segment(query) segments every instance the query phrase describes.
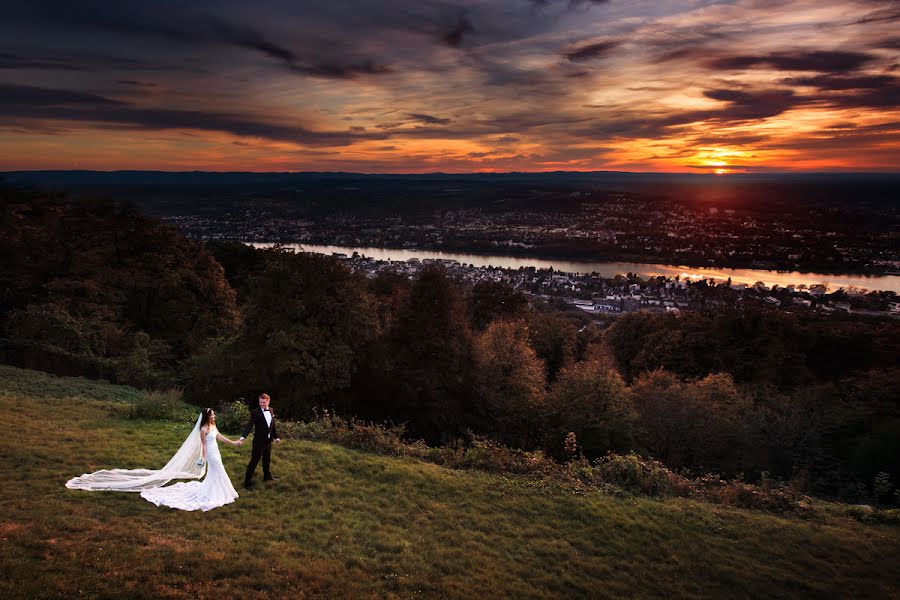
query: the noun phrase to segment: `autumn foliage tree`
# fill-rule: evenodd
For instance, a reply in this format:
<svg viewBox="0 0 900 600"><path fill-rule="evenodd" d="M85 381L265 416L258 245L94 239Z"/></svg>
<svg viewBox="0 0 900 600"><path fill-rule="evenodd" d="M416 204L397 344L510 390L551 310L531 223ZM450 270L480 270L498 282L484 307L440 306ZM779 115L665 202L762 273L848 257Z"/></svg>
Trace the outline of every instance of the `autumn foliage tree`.
<svg viewBox="0 0 900 600"><path fill-rule="evenodd" d="M494 321L480 334L475 337L473 343L473 353L477 399L484 415L484 429L502 442L519 447L533 447L541 429L540 420L545 414L545 381L542 364L529 344L527 328L522 321Z"/></svg>
<svg viewBox="0 0 900 600"><path fill-rule="evenodd" d="M634 446L636 414L622 378L601 361L585 361L563 369L551 390L548 402L548 422L553 423L556 434L551 442L554 447L560 445L568 432L574 432L579 446L588 458L598 457L610 451L630 451Z"/></svg>
<svg viewBox="0 0 900 600"><path fill-rule="evenodd" d="M673 468L697 468L734 473L740 470L742 456L747 438L752 406L749 398L738 391L731 376L727 374L713 374L695 382L685 383L672 374L662 370L641 374L629 391L638 414L641 432L640 441L647 452Z"/></svg>

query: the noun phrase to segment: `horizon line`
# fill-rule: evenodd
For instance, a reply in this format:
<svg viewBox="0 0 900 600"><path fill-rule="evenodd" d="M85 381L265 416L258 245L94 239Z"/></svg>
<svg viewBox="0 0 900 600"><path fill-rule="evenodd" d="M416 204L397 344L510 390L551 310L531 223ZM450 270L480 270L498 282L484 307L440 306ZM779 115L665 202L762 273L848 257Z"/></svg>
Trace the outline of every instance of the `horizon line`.
<svg viewBox="0 0 900 600"><path fill-rule="evenodd" d="M895 175L900 176L900 170L893 171L877 170L849 170L801 171L779 170L741 171L718 173L712 170L704 171L637 171L615 170L591 170L587 171L569 170L513 171L439 171L417 172L374 172L352 171L254 171L238 170L228 171L206 170L118 169L109 170L87 169L31 169L27 170L0 170L0 175L7 174L76 173L114 174L131 173L153 173L177 175L190 174L204 174L279 175L349 175L372 176L444 176L453 175L476 176L507 175L545 175L562 174L585 175L597 174L642 175L705 176L722 179L738 176L783 175Z"/></svg>

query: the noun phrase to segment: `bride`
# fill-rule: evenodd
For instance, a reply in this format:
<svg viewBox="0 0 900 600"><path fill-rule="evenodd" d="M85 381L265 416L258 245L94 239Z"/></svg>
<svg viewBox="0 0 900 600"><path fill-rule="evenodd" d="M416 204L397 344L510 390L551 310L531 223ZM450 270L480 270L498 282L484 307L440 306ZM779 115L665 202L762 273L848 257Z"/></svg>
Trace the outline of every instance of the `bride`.
<svg viewBox="0 0 900 600"><path fill-rule="evenodd" d="M201 412L193 429L181 447L161 470L133 469L102 470L71 479L65 486L72 489L140 492L142 497L155 504L188 511L199 510L206 511L233 502L238 496L225 470L217 444L217 439L235 446L240 444L220 434L215 425L215 412L208 407ZM206 477L201 481L182 482L166 487L161 487L173 479L200 479L206 469Z"/></svg>

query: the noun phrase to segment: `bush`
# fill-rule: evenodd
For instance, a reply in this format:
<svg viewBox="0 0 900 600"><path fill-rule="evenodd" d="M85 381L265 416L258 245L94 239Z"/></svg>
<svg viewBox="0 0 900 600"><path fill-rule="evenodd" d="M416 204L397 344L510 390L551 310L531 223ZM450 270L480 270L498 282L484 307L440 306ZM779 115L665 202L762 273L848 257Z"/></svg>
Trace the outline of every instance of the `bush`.
<svg viewBox="0 0 900 600"><path fill-rule="evenodd" d="M162 391L150 391L137 398L130 408L127 418L136 419L183 420L190 414L196 416L197 410L186 405L182 400L182 390L178 388L172 388Z"/></svg>
<svg viewBox="0 0 900 600"><path fill-rule="evenodd" d="M278 422L280 436L287 438L303 438L330 442L356 449L395 456L407 455L422 456L426 447L422 441L409 442L404 439L405 427L401 425L397 426L390 426L364 422L354 418L346 419L326 410L320 416L317 411L314 421L307 422Z"/></svg>
<svg viewBox="0 0 900 600"><path fill-rule="evenodd" d="M222 408L216 412L216 425L220 430L232 433L242 431L243 427L249 422L249 418L250 412L248 406L242 401L223 403ZM280 420L277 427L281 428Z"/></svg>
<svg viewBox="0 0 900 600"><path fill-rule="evenodd" d="M762 510L779 513L797 513L804 514L812 512L811 499L796 493L784 484L767 479L763 479L762 485L754 485L740 481L726 481L719 478L715 475L707 475L694 480L694 485L697 495L709 501L744 508Z"/></svg>
<svg viewBox="0 0 900 600"><path fill-rule="evenodd" d="M883 472L879 472L875 477L872 488L873 496L878 503L882 503L882 501L890 502L890 494L893 488L889 473Z"/></svg>
<svg viewBox="0 0 900 600"><path fill-rule="evenodd" d="M594 483L603 483L615 485L630 492L653 496L687 496L691 494L691 484L688 479L673 472L660 462L643 458L633 453L625 455L610 453L606 457L596 460L593 465Z"/></svg>
<svg viewBox="0 0 900 600"><path fill-rule="evenodd" d="M471 441L470 446L462 453L452 453L448 456L456 459L454 463L443 462L448 466L459 468L477 469L497 473L506 473L540 475L547 475L554 472L560 473L562 468L553 461L545 457L541 451L527 452L508 448L488 439L475 437Z"/></svg>

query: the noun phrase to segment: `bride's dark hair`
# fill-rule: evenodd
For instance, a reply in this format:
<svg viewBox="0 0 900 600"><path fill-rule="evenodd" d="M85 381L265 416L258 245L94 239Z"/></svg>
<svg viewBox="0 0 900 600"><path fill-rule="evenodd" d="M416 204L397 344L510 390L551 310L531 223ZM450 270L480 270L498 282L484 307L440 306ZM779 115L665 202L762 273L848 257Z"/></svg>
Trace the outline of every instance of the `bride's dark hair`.
<svg viewBox="0 0 900 600"><path fill-rule="evenodd" d="M211 418L213 412L211 408L205 408L202 410L202 414L200 426L201 428L207 425Z"/></svg>

